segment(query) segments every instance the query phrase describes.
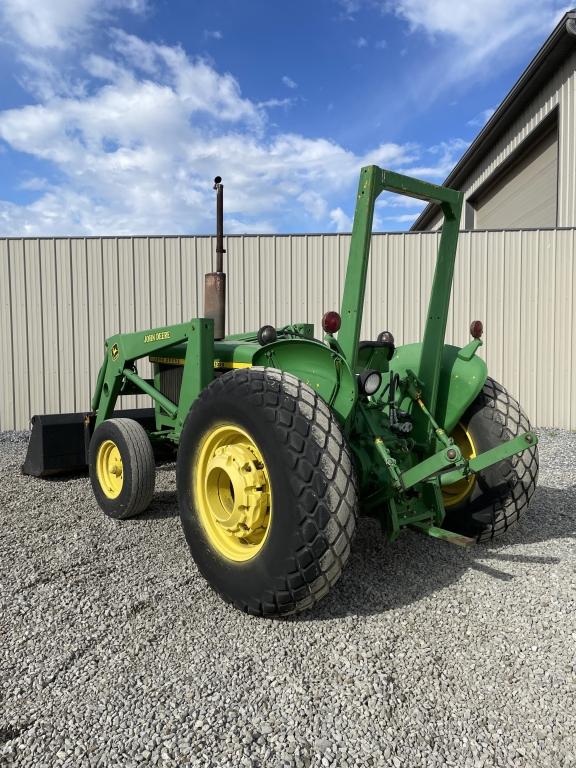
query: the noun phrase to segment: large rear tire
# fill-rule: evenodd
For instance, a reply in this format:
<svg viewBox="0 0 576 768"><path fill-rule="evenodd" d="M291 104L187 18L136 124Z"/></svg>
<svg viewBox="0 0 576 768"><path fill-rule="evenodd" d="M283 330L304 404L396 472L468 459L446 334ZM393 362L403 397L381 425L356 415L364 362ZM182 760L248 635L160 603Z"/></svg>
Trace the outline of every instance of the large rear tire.
<svg viewBox="0 0 576 768"><path fill-rule="evenodd" d="M230 371L212 382L196 400L186 420L180 440L177 463L177 485L181 522L192 555L202 575L221 597L243 611L262 616L288 615L314 606L337 581L347 561L356 524L357 495L355 474L349 449L333 413L311 388L292 375L271 368L255 368Z"/></svg>
<svg viewBox="0 0 576 768"><path fill-rule="evenodd" d="M536 487L538 472L538 450L534 447L488 468L477 475L443 490L446 512L444 525L447 529L475 538L479 541L489 540L500 536L524 514ZM527 416L517 401L495 380L488 378L481 392L464 415L453 436L466 456L477 455L509 440L519 434L532 429Z"/></svg>

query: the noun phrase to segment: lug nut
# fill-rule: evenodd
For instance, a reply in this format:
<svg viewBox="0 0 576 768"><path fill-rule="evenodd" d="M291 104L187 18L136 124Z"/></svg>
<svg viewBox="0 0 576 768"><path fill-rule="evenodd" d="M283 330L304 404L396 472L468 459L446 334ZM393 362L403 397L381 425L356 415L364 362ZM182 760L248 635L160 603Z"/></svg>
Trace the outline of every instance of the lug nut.
<svg viewBox="0 0 576 768"><path fill-rule="evenodd" d="M457 454L455 449L453 448L451 448L447 450L447 457L449 460L453 460L456 458Z"/></svg>

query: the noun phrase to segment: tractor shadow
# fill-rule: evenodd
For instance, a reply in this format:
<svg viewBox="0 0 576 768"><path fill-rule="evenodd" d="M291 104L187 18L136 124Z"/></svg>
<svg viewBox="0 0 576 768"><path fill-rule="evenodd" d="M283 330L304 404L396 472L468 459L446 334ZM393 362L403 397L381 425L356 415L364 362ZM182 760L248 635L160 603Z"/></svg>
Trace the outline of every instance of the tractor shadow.
<svg viewBox="0 0 576 768"><path fill-rule="evenodd" d="M156 467L157 479L157 484L151 504L146 511L133 519L136 521L160 520L178 517L179 515L177 492L174 486L175 482L175 470L176 466L174 461L169 458L158 463ZM158 484L163 482L163 476L168 480L168 484L172 486L170 489L162 488L158 488Z"/></svg>
<svg viewBox="0 0 576 768"><path fill-rule="evenodd" d="M137 521L152 520L157 520L178 517L179 515L177 492L174 490L156 490L152 502L147 510L133 519Z"/></svg>
<svg viewBox="0 0 576 768"><path fill-rule="evenodd" d="M470 569L477 571L499 582L509 582L518 577L518 565L532 568L559 563L561 558L545 555L518 554L508 551L515 545L535 545L557 538L576 538L576 486L564 489L541 486L536 490L527 514L518 525L497 541L463 548L410 531L404 532L393 545L386 542L376 521L364 518L360 519L349 563L341 579L331 592L314 609L293 620L298 621L328 620L348 616L368 616L382 613L408 605L451 585ZM512 564L516 567L513 574L506 567Z"/></svg>

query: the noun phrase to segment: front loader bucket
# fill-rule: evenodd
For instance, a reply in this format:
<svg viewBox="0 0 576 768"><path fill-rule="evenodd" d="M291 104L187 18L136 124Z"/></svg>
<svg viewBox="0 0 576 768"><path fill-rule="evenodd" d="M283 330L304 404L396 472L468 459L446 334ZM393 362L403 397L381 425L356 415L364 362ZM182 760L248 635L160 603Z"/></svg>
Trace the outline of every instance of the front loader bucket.
<svg viewBox="0 0 576 768"><path fill-rule="evenodd" d="M68 414L58 414L36 415L31 418L32 430L26 458L22 468L24 474L40 477L66 473L83 473L87 468L89 443L94 427L95 417L93 413L72 413ZM130 418L136 420L147 430L153 430L155 426L154 409L146 408L143 409L132 409L114 412L113 417Z"/></svg>

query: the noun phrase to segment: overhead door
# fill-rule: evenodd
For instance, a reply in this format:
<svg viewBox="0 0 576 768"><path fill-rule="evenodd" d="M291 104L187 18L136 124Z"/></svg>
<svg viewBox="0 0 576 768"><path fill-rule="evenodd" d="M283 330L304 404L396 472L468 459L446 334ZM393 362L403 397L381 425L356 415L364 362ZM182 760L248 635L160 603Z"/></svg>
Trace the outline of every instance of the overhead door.
<svg viewBox="0 0 576 768"><path fill-rule="evenodd" d="M557 177L558 155L558 133L556 127L528 149L509 170L499 177L497 181L470 201L475 209L474 223L475 229L493 229L555 227L557 223Z"/></svg>

